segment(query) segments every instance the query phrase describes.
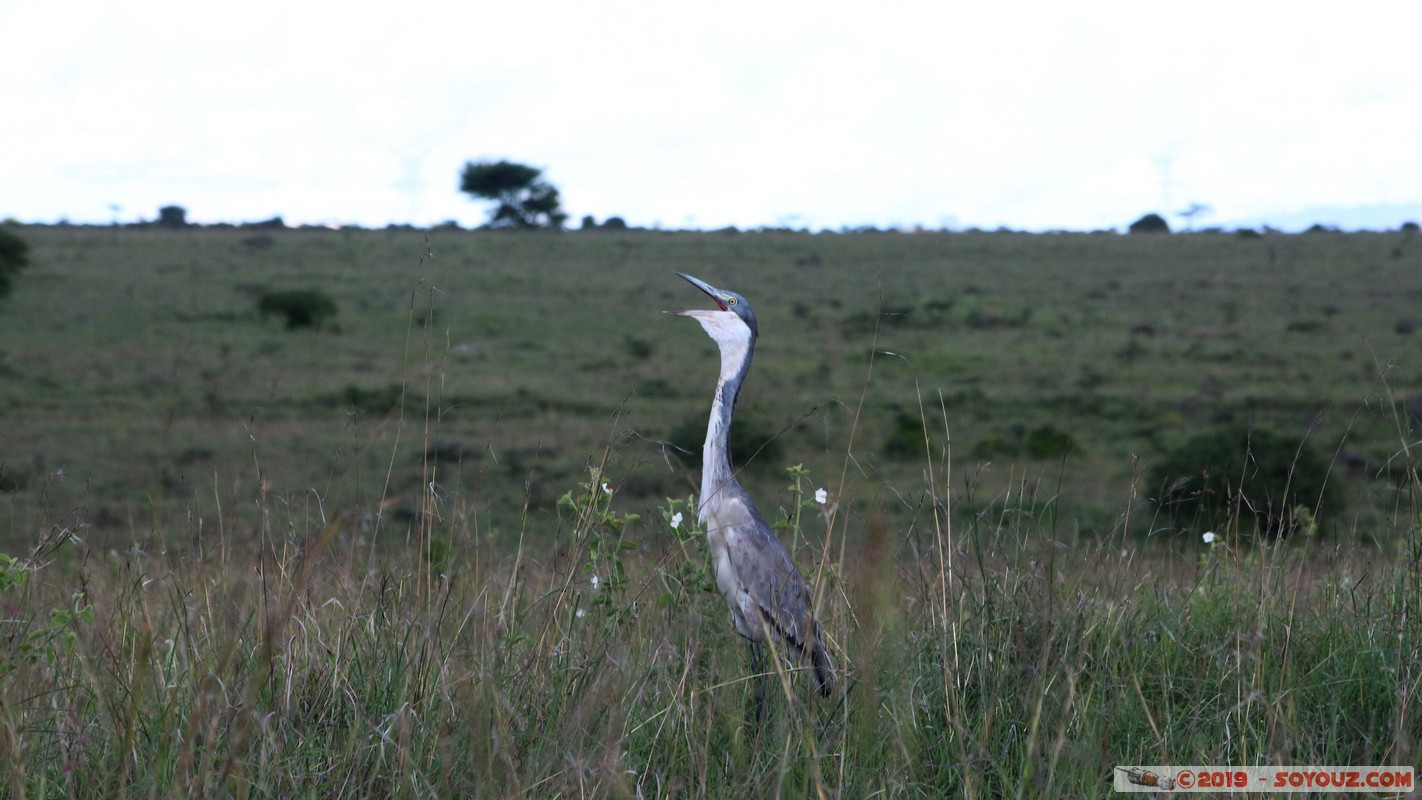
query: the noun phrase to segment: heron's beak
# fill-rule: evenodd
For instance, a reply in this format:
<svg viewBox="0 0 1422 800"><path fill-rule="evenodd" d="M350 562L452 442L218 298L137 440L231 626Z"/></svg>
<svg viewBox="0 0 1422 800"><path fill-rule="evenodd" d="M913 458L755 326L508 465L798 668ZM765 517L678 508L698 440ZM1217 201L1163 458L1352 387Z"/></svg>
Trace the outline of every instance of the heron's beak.
<svg viewBox="0 0 1422 800"><path fill-rule="evenodd" d="M728 306L721 298L722 292L714 287L692 276L679 272L675 273L704 292L715 301L720 311L729 311ZM697 316L706 314L711 312L692 310L686 311L667 312L679 315L688 316Z"/></svg>

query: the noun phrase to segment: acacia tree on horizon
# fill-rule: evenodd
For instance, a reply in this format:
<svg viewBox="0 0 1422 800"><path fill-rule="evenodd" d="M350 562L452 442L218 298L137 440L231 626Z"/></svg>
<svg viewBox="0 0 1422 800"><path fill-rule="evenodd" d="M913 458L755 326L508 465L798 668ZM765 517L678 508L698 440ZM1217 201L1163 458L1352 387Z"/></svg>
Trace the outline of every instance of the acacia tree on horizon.
<svg viewBox="0 0 1422 800"><path fill-rule="evenodd" d="M495 228L561 228L568 215L561 210L559 190L541 178L543 170L505 160L466 162L461 174L460 190L478 199L493 201L496 205L490 212L489 226Z"/></svg>

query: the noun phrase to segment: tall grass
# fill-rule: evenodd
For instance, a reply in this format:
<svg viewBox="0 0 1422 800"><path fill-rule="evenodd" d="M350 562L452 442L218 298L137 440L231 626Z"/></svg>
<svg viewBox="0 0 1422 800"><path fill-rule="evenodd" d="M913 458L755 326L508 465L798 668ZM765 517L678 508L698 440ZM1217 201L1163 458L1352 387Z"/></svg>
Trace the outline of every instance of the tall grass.
<svg viewBox="0 0 1422 800"><path fill-rule="evenodd" d="M1131 510L1110 540L1074 541L1055 534L1052 503L1030 484L982 502L968 493L954 510L944 486L925 485L925 524L903 532L869 520L861 537L847 515L794 492L789 540L815 581L820 612L844 679L842 692L821 701L806 678L779 662L767 722L755 725L747 663L720 600L706 579L705 552L686 500L637 516L620 508L616 478L597 467L560 501L560 527L511 551L485 542L466 509L425 515L403 557L361 546L356 520L265 498L274 525L245 542L229 536L191 549L92 552L67 529L56 528L26 557L3 564L4 650L0 658L0 753L9 797L726 796L913 797L1104 796L1115 764L1415 764L1422 726L1415 702L1422 684L1418 518L1399 519L1394 550L1353 551L1316 539L1269 547L1160 545L1127 529L1151 524L1148 511Z"/></svg>

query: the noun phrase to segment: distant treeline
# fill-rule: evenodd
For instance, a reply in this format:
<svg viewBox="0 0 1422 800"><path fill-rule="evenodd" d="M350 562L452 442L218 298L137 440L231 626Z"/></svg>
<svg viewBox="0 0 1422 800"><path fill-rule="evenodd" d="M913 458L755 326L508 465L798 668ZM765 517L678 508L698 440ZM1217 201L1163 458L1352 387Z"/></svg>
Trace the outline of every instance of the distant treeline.
<svg viewBox="0 0 1422 800"><path fill-rule="evenodd" d="M1004 234L1120 234L1120 230L1109 228L1085 231L1060 229L1037 231L1015 229L1005 226L993 229L914 226L893 226L879 227L871 225L843 226L836 229L814 229L775 225L741 228L730 226L714 229L643 227L631 225L619 216L612 216L600 223L591 214L583 217L579 228L550 228L580 232L694 232L698 233L901 234L923 233ZM187 210L180 206L170 205L160 208L157 219L122 223L74 223L64 220L54 223L20 223L14 219L6 220L7 224L65 227L252 229L330 230L335 229L408 231L429 230L527 230L486 225L467 227L453 219L429 226L420 226L407 223L391 223L384 226L369 227L347 223L289 225L279 216L251 222L192 223L187 220ZM1126 226L1125 232L1129 234L1175 233L1161 214L1149 213ZM1232 234L1244 237L1266 235L1291 235L1285 231L1265 225L1259 228L1245 227L1236 228L1206 227L1185 231L1194 234ZM1393 229L1349 229L1316 223L1299 233L1386 233ZM1420 228L1417 222L1409 221L1401 224L1395 231L1410 235L1418 234Z"/></svg>

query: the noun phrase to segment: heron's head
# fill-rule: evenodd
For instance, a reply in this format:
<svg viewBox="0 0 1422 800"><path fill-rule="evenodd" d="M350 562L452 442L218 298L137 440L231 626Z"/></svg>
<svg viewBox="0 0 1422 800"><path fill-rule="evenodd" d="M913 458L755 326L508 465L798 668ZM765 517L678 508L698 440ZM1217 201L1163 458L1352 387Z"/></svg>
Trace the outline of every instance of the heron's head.
<svg viewBox="0 0 1422 800"><path fill-rule="evenodd" d="M692 276L678 272L677 274L701 290L715 302L717 309L700 309L669 312L678 315L696 318L711 338L721 345L729 344L734 342L745 343L753 342L758 332L757 320L748 301L742 296L734 292L716 288Z"/></svg>

